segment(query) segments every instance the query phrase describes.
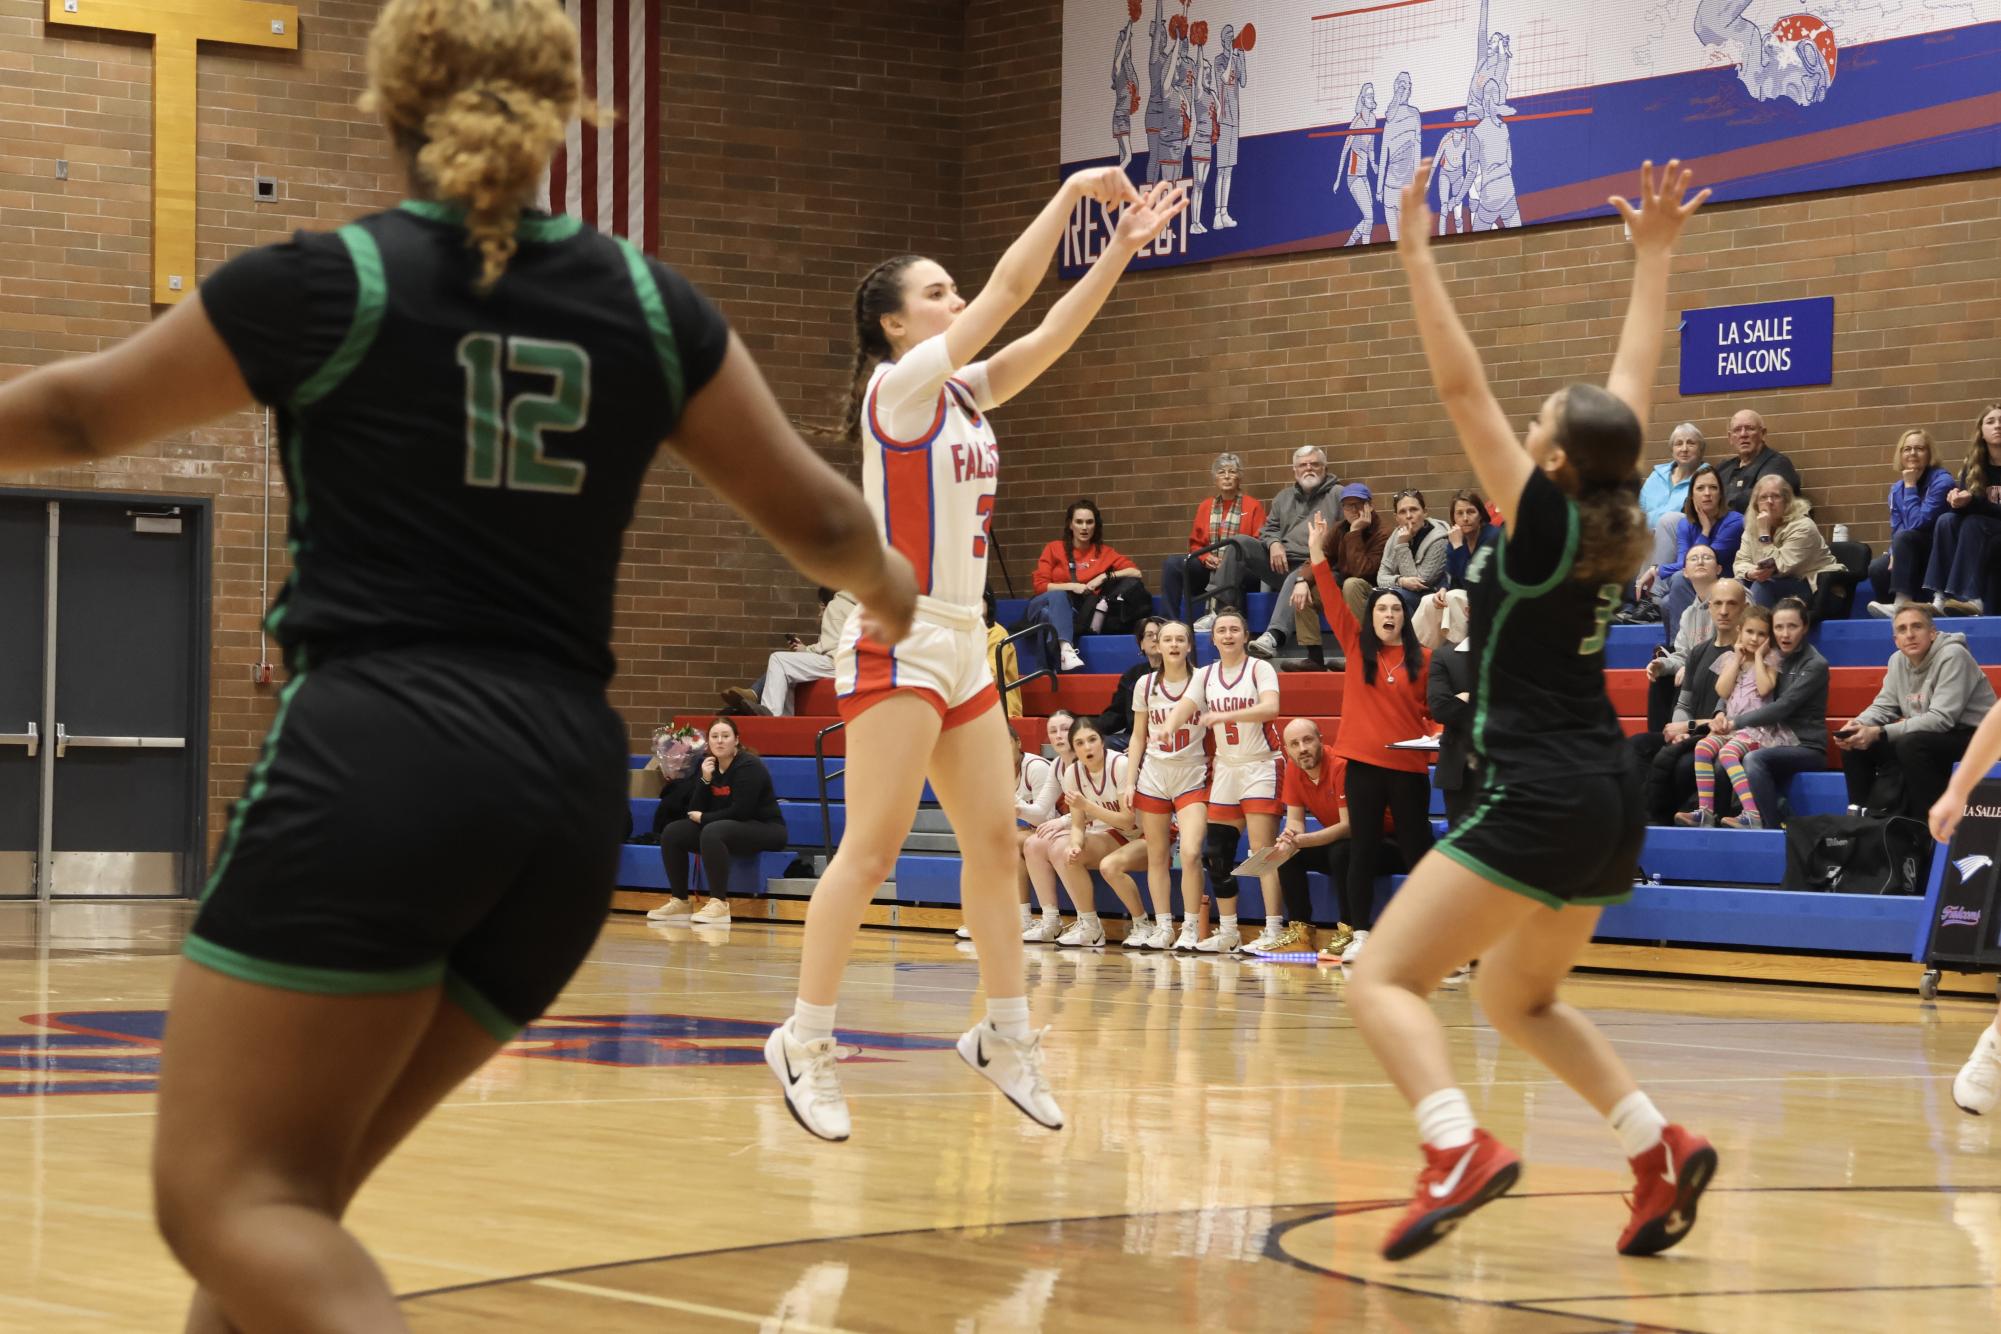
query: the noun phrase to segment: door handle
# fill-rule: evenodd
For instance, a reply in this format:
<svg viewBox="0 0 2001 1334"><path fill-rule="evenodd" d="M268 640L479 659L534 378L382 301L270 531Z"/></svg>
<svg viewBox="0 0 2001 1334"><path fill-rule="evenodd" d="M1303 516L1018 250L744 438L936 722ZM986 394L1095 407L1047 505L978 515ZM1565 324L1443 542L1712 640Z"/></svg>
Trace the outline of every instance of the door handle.
<svg viewBox="0 0 2001 1334"><path fill-rule="evenodd" d="M163 750L186 748L186 739L179 737L124 736L93 736L68 734L65 725L58 723L56 730L56 754L59 759L65 757L68 749L73 747L94 748Z"/></svg>
<svg viewBox="0 0 2001 1334"><path fill-rule="evenodd" d="M0 734L0 746L20 745L24 747L29 758L37 757L40 742L38 726L35 722L28 722L25 733L17 734Z"/></svg>

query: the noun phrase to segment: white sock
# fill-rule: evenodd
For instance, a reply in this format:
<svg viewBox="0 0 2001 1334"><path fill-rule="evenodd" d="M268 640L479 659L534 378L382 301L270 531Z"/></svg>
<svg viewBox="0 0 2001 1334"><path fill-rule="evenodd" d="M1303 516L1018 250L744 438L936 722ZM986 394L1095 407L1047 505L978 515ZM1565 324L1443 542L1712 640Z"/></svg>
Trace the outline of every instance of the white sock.
<svg viewBox="0 0 2001 1334"><path fill-rule="evenodd" d="M1422 1142L1436 1149L1447 1150L1464 1147L1472 1143L1477 1124L1466 1096L1458 1088L1447 1088L1428 1096L1417 1104L1414 1110Z"/></svg>
<svg viewBox="0 0 2001 1334"><path fill-rule="evenodd" d="M1094 912L1084 913L1077 914L1077 922L1083 924L1092 929L1101 929L1101 922L1098 914Z"/></svg>
<svg viewBox="0 0 2001 1334"><path fill-rule="evenodd" d="M1150 929L1153 924L1149 917L1143 915L1133 918L1130 924L1128 936L1144 929Z"/></svg>
<svg viewBox="0 0 2001 1334"><path fill-rule="evenodd" d="M1219 930L1226 931L1233 931L1237 929L1239 919L1234 915L1219 915Z"/></svg>
<svg viewBox="0 0 2001 1334"><path fill-rule="evenodd" d="M1628 1158L1638 1157L1660 1142L1667 1121L1644 1092L1634 1091L1616 1104L1608 1118Z"/></svg>
<svg viewBox="0 0 2001 1334"><path fill-rule="evenodd" d="M1029 1010L1026 996L1010 998L995 998L988 1001L987 1021L1000 1036L1014 1040L1025 1040L1029 1035Z"/></svg>
<svg viewBox="0 0 2001 1334"><path fill-rule="evenodd" d="M1033 924L1034 920L1034 912L1029 904L1023 903L1020 907L1020 917L1021 925L1025 928Z"/></svg>
<svg viewBox="0 0 2001 1334"><path fill-rule="evenodd" d="M1045 907L1042 911L1043 918L1047 921L1060 921L1060 909L1056 907Z"/></svg>
<svg viewBox="0 0 2001 1334"><path fill-rule="evenodd" d="M832 1037L837 1005L815 1005L796 998L792 1021L793 1038L801 1042L809 1042Z"/></svg>
<svg viewBox="0 0 2001 1334"><path fill-rule="evenodd" d="M1268 912L1265 925L1268 930L1275 930L1283 928L1286 924L1287 920L1283 912Z"/></svg>

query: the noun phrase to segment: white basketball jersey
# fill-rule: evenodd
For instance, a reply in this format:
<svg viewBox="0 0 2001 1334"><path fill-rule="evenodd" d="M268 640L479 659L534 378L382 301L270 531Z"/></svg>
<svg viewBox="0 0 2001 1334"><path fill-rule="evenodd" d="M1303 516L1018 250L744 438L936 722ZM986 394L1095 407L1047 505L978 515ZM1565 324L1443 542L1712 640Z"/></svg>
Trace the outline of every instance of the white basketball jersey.
<svg viewBox="0 0 2001 1334"><path fill-rule="evenodd" d="M1053 765L1052 761L1040 755L1024 755L1015 790L1015 802L1018 809L1035 805L1050 775Z"/></svg>
<svg viewBox="0 0 2001 1334"><path fill-rule="evenodd" d="M1095 780L1081 762L1074 761L1065 766L1062 782L1073 802L1080 795L1086 796L1097 805L1109 807L1116 804L1123 790L1129 770L1129 762L1126 753L1108 752L1103 773ZM1091 834L1110 832L1110 825L1092 817L1087 821L1086 832Z"/></svg>
<svg viewBox="0 0 2001 1334"><path fill-rule="evenodd" d="M1202 674L1198 671L1176 689L1164 681L1158 672L1147 673L1136 683L1132 700L1132 713L1135 720L1144 717L1148 720L1145 753L1148 759L1167 761L1198 760L1206 757L1206 739L1191 720L1171 738L1171 744L1164 749L1154 738L1151 726L1165 722L1172 710L1183 701L1191 690L1195 692L1195 702L1198 712L1203 705Z"/></svg>
<svg viewBox="0 0 2001 1334"><path fill-rule="evenodd" d="M941 381L929 426L909 440L893 437L878 403L879 388L898 363L884 362L873 372L863 410L863 491L886 544L907 556L915 571L920 594L963 607L980 608L986 586L988 539L997 485L997 441L982 405L985 395L984 363L976 363ZM945 367L941 335L907 354L906 360L922 355Z"/></svg>
<svg viewBox="0 0 2001 1334"><path fill-rule="evenodd" d="M1245 710L1256 707L1262 694L1279 690L1278 674L1268 661L1247 657L1232 675L1218 662L1202 668L1202 688L1207 707L1212 713ZM1269 761L1279 750L1275 721L1259 723L1225 723L1214 726L1215 755L1219 763L1248 764Z"/></svg>

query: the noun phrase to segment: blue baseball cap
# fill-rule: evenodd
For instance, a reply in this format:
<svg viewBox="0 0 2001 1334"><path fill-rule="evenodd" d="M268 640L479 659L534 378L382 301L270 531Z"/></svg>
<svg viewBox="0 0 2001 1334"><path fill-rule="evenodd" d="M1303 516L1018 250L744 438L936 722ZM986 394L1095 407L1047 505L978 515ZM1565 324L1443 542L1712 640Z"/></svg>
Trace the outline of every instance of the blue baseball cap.
<svg viewBox="0 0 2001 1334"><path fill-rule="evenodd" d="M1359 483L1350 483L1343 488L1340 494L1340 500L1344 501L1352 499L1368 502L1372 502L1372 493L1366 485Z"/></svg>

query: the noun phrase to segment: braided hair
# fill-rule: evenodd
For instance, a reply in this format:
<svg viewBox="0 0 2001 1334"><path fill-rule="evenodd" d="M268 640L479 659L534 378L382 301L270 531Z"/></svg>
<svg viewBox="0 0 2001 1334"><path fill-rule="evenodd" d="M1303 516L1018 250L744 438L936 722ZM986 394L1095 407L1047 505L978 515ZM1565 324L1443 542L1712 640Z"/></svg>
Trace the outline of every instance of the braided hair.
<svg viewBox="0 0 2001 1334"><path fill-rule="evenodd" d="M891 349L881 320L903 309L902 278L904 271L924 258L914 254L903 254L877 264L861 281L854 296L854 345L847 402L843 414L840 439L850 442L859 440L862 411L870 372L877 363L890 357Z"/></svg>

